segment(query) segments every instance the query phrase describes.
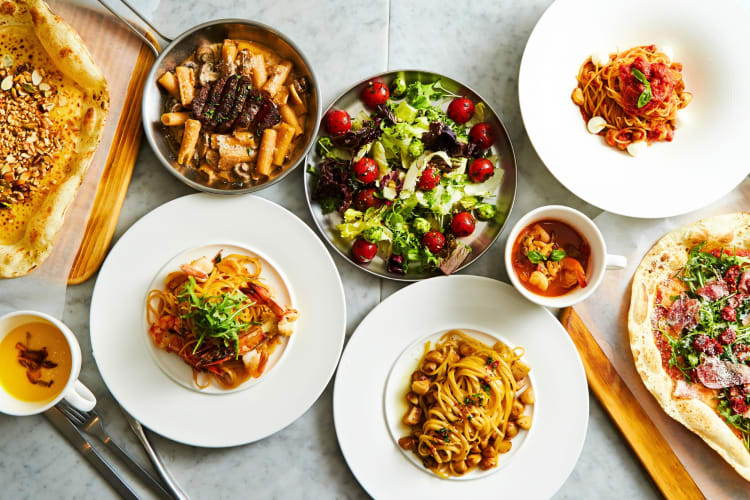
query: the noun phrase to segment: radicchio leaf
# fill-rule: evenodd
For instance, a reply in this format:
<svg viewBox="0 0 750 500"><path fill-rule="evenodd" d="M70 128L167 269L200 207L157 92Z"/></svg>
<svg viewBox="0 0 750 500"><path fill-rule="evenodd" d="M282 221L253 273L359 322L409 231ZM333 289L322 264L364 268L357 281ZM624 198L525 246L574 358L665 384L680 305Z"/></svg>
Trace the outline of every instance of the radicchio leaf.
<svg viewBox="0 0 750 500"><path fill-rule="evenodd" d="M429 132L425 132L422 136L422 140L426 150L435 151L446 151L450 157L475 157L481 154L474 143L464 143L459 141L454 131L449 127L438 121L430 123Z"/></svg>
<svg viewBox="0 0 750 500"><path fill-rule="evenodd" d="M333 199L337 201L337 208L339 212L343 214L350 206L352 202L354 191L354 187L352 179L349 173L348 162L334 158L327 158L319 165L316 182L312 195L312 199L319 202Z"/></svg>

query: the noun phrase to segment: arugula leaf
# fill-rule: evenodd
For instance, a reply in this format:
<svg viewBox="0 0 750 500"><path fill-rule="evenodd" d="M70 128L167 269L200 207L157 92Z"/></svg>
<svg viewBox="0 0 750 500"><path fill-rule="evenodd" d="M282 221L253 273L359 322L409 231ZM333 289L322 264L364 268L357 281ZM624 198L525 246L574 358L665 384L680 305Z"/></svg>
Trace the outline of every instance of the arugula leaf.
<svg viewBox="0 0 750 500"><path fill-rule="evenodd" d="M195 333L197 340L192 353L195 353L207 338L215 339L223 343L225 347L229 347L230 343L234 343L234 349L237 356L239 355L239 335L245 331L251 325L257 325L261 323L241 321L238 317L241 312L255 303L242 293L232 294L223 294L216 296L198 296L195 290L196 282L191 275L188 280L183 286L177 297L179 303L184 305L187 311L179 317L192 324L192 329Z"/></svg>

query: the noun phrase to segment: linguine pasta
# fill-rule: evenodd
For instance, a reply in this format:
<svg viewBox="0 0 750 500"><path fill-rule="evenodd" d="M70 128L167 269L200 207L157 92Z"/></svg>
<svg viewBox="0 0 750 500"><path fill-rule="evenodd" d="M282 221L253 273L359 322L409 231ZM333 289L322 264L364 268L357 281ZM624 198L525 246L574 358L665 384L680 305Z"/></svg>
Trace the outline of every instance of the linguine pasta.
<svg viewBox="0 0 750 500"><path fill-rule="evenodd" d="M411 405L402 422L411 427L411 433L398 441L402 448L414 451L426 467L442 477L462 475L477 467L486 470L497 466L497 456L511 450L511 440L518 432L519 428L529 429L532 417L523 415L525 405L534 403L534 394L529 386L522 395L518 392L524 387L529 367L520 360L524 353L522 348L511 349L500 341L490 347L459 330L451 330L443 335L432 350L428 341L417 369L412 375L411 386L406 398Z"/></svg>

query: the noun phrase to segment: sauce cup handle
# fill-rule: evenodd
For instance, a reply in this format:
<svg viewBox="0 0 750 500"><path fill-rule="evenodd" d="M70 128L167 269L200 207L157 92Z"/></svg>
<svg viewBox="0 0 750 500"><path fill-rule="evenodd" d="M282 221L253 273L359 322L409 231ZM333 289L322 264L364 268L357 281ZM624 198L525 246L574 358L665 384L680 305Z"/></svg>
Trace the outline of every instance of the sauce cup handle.
<svg viewBox="0 0 750 500"><path fill-rule="evenodd" d="M627 265L627 261L626 257L619 255L613 255L607 254L605 261L605 265L607 269L617 270L618 269L624 269Z"/></svg>
<svg viewBox="0 0 750 500"><path fill-rule="evenodd" d="M97 401L93 393L82 383L77 379L64 395L64 399L71 405L80 411L87 412L93 410L96 405Z"/></svg>

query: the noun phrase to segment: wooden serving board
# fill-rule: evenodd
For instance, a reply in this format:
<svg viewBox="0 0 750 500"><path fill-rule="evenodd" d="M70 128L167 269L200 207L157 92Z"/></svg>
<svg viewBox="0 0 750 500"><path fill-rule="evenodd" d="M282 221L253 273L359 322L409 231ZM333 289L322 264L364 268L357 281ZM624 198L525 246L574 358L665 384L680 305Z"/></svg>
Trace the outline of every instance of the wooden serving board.
<svg viewBox="0 0 750 500"><path fill-rule="evenodd" d="M109 89L110 109L102 138L68 215L68 220L55 244L60 265L63 266L61 280L69 265L67 284L78 284L89 278L99 267L109 247L130 180L142 137L141 114L141 99L144 83L155 57L145 44L120 21L104 9L95 0L46 0L52 11L75 29L81 37L107 81ZM71 220L70 212L76 212Z"/></svg>
<svg viewBox="0 0 750 500"><path fill-rule="evenodd" d="M581 357L590 388L615 423L638 457L663 495L670 500L696 500L705 498L673 451L624 382L574 309L570 307L563 310L560 316L560 320L576 346Z"/></svg>
<svg viewBox="0 0 750 500"><path fill-rule="evenodd" d="M129 184L132 172L138 153L142 138L141 109L141 101L145 80L155 58L150 49L144 44L139 52L128 88L124 106L106 162L82 241L70 271L67 284L79 284L87 280L97 271L103 260L109 247Z"/></svg>

